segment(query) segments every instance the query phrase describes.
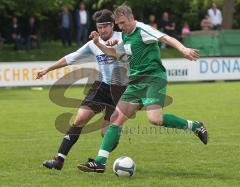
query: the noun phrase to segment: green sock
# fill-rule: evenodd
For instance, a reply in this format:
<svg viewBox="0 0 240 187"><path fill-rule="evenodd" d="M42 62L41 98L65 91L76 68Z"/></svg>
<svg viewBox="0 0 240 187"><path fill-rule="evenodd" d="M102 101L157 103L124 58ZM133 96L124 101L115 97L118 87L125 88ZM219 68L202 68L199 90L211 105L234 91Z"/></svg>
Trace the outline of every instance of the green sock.
<svg viewBox="0 0 240 187"><path fill-rule="evenodd" d="M107 160L109 154L113 149L114 147L118 142L120 138L121 132L121 128L119 126L112 124L110 124L102 140L100 148L98 155L95 160L96 160L97 163L105 164Z"/></svg>
<svg viewBox="0 0 240 187"><path fill-rule="evenodd" d="M170 114L164 114L163 117L163 124L161 124L165 127L171 128L186 129L188 128L192 130L193 131L195 131L198 126L199 126L198 123L195 122L190 120L186 120L177 116Z"/></svg>

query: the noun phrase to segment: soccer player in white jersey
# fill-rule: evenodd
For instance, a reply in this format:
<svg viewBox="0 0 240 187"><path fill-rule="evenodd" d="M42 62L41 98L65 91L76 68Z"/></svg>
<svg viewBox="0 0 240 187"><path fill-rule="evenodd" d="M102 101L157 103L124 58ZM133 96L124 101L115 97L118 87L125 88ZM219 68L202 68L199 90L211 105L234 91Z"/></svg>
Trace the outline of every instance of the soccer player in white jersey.
<svg viewBox="0 0 240 187"><path fill-rule="evenodd" d="M79 109L73 125L69 129L66 133L59 148L58 153L52 160L48 160L44 161L43 166L50 169L55 168L53 169L61 170L63 166L65 160L69 152L72 147L77 141L81 133L81 131L84 126L95 114L105 110L104 122L103 126L105 130L108 125L109 125L110 117L114 110L116 105L122 94L125 90L127 81L127 77L126 73L127 68L126 64L122 63L111 57L103 53L91 40L79 49L72 53L65 56L49 67L37 72L36 79L39 79L50 71L70 65L75 63L84 56L88 55L94 55L99 68L99 72L98 79L94 82L87 95L83 101ZM113 13L110 11L105 9L96 12L93 17L96 23L96 27L100 35L100 40L104 45L106 41L112 38L113 39L122 40L121 32L117 32L113 31L114 25ZM104 129L102 132L102 137L104 134Z"/></svg>

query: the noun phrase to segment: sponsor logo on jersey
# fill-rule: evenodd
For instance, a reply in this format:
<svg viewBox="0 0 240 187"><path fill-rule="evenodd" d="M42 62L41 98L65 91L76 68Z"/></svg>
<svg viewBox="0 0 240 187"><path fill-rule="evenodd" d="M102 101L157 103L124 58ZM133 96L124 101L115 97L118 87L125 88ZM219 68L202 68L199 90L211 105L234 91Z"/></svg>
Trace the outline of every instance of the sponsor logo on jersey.
<svg viewBox="0 0 240 187"><path fill-rule="evenodd" d="M115 62L115 59L112 57L108 56L105 54L100 54L102 55L97 55L96 57L97 61L100 65L103 64L111 64Z"/></svg>

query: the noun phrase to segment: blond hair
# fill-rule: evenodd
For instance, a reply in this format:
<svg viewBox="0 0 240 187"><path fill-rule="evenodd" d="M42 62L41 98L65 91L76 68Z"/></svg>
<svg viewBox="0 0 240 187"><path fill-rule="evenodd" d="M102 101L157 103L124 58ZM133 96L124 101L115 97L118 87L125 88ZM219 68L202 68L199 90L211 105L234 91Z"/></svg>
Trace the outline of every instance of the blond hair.
<svg viewBox="0 0 240 187"><path fill-rule="evenodd" d="M133 16L132 10L129 6L125 5L122 5L118 7L114 10L114 17L117 18L121 16L130 17L128 16Z"/></svg>

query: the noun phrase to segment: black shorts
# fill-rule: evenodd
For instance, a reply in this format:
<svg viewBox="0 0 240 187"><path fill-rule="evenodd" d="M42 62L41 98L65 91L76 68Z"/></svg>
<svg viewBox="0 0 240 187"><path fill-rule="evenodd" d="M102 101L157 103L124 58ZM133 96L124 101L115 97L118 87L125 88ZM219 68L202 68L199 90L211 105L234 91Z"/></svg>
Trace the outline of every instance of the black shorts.
<svg viewBox="0 0 240 187"><path fill-rule="evenodd" d="M109 85L103 82L95 81L89 90L84 100L82 101L81 106L87 106L93 110L95 114L100 112L106 109L105 113L104 120L110 121L110 118L115 109L116 106L121 96L124 92L126 88L126 86L114 85Z"/></svg>

